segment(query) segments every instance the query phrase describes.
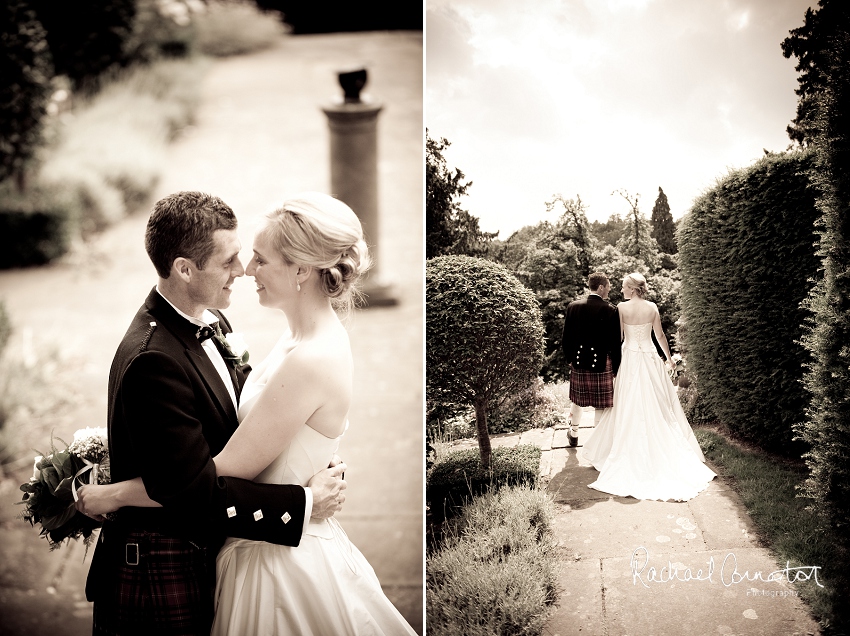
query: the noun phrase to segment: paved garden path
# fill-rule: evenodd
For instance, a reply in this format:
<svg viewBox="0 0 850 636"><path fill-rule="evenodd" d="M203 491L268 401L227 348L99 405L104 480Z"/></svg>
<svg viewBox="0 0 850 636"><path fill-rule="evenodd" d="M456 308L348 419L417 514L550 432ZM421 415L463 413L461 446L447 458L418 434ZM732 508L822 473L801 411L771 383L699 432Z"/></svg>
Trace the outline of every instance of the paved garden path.
<svg viewBox="0 0 850 636"><path fill-rule="evenodd" d="M767 576L786 565L777 563L766 549L761 547L741 501L722 476L716 477L706 490L688 502L639 501L632 498L615 497L587 487L599 473L567 443L566 428L549 428L492 436L493 447L533 443L542 449L540 473L555 501L554 531L560 550L558 605L544 632L546 636L710 636L802 636L819 633L817 625L789 583L738 580L732 573ZM710 580L684 580L686 567L695 578L699 569L706 579L711 560L715 566ZM592 427L579 429L579 449L592 433ZM652 582L648 570L653 567L664 582ZM466 440L452 448L475 447L475 440ZM676 568L680 580L669 580L670 567ZM591 407L581 421L593 422Z"/></svg>
<svg viewBox="0 0 850 636"><path fill-rule="evenodd" d="M329 190L329 134L321 106L340 93L335 72L363 63L370 71L366 91L385 105L379 120L379 205L381 213L380 251L384 273L395 284L398 306L354 312L349 325L357 375L349 429L339 452L348 465L348 500L338 519L373 566L388 595L418 632L422 634L423 590L423 233L422 34L397 32L287 37L270 51L213 62L205 79L197 121L175 142L153 200L173 191L195 189L216 193L232 206L240 220L243 263L250 255L251 225L258 217L300 190ZM136 310L156 280L142 245L147 215L144 211L121 222L60 263L48 267L0 272L0 293L16 329L4 364L33 363L58 397L35 396L38 406L18 432L28 446L45 447L51 430L68 441L79 426L105 426L107 377L113 353ZM18 484L31 473L31 451L22 451L14 477L0 481L0 634L80 635L91 633L91 606L83 598L83 585L91 558L78 543L51 553L34 530L17 519ZM271 349L285 323L282 313L258 307L252 278L236 281L229 318L246 336L254 359L260 359Z"/></svg>

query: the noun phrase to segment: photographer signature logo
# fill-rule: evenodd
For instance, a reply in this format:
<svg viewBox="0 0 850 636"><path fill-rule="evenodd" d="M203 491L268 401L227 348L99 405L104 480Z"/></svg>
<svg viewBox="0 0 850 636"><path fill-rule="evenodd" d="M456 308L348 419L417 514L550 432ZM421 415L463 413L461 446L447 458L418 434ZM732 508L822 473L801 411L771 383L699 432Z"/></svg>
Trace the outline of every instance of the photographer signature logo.
<svg viewBox="0 0 850 636"><path fill-rule="evenodd" d="M781 582L786 581L790 583L813 580L820 588L824 587L818 579L819 566L810 566L790 567L790 562L786 562L786 567L766 574L760 571L751 572L747 570L740 573L736 556L733 552L727 553L718 570L713 556L709 558L706 569L701 568L695 571L688 567L682 568L668 560L667 564L659 570L654 566L649 566L649 551L641 545L632 552L630 564L634 586L639 582L648 589L651 583L668 583L674 581L707 581L715 584L715 578L726 587L745 582Z"/></svg>

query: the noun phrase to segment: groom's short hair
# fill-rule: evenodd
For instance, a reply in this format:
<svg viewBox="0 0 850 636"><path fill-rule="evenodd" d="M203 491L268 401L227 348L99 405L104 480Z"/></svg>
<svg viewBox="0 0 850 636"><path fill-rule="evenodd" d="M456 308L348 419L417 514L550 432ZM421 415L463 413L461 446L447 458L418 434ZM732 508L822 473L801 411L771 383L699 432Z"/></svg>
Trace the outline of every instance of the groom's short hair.
<svg viewBox="0 0 850 636"><path fill-rule="evenodd" d="M181 256L190 260L202 270L215 249L214 234L219 229L229 230L237 228L237 220L231 208L218 197L200 192L192 191L183 191L163 197L154 205L146 228L145 239L146 250L160 277L167 279L175 259Z"/></svg>
<svg viewBox="0 0 850 636"><path fill-rule="evenodd" d="M594 291L601 286L609 285L609 280L607 276L600 272L594 272L589 275L588 280L588 285L590 290Z"/></svg>

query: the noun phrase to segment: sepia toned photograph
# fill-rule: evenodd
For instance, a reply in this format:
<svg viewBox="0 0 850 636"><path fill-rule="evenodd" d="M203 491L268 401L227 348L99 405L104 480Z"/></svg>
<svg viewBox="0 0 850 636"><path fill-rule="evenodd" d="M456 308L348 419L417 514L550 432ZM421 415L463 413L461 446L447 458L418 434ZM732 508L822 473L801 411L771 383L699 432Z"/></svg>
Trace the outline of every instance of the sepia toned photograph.
<svg viewBox="0 0 850 636"><path fill-rule="evenodd" d="M834 0L679 2L661 0L545 1L525 5L475 0L426 1L426 628L428 635L846 634L850 624L846 600L850 588L848 372L848 131L850 127L850 5Z"/></svg>
<svg viewBox="0 0 850 636"><path fill-rule="evenodd" d="M2 76L0 110L0 477L0 634L424 634L424 150L422 5L259 0L133 0L69 3L11 0L0 9Z"/></svg>

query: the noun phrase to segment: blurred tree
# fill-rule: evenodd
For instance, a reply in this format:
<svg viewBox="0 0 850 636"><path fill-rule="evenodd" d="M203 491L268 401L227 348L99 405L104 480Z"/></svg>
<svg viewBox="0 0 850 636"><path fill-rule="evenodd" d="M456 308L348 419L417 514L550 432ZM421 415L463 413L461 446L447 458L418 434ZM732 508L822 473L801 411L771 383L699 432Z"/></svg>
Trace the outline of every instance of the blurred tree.
<svg viewBox="0 0 850 636"><path fill-rule="evenodd" d="M633 198L626 190L617 190L612 194L618 194L628 202L631 209L626 218L626 222L623 234L615 246L622 254L636 258L644 263L649 274L655 272L660 266L659 248L656 240L651 235L651 227L649 221L640 213L638 203L640 194L636 194Z"/></svg>
<svg viewBox="0 0 850 636"><path fill-rule="evenodd" d="M45 37L45 31L29 4L23 0L7 0L0 5L0 88L0 181L14 176L20 190L25 186L25 166L35 153L42 139L42 122L51 93L52 68L50 54Z"/></svg>
<svg viewBox="0 0 850 636"><path fill-rule="evenodd" d="M666 194L663 191L659 186L659 193L654 205L651 216L652 231L651 236L657 241L659 249L666 254L673 254L677 253L677 248L675 238L675 226Z"/></svg>
<svg viewBox="0 0 850 636"><path fill-rule="evenodd" d="M68 75L75 88L88 87L107 68L124 61L123 50L124 41L131 35L136 8L136 0L76 0L72 1L40 0L29 0L46 32L47 41L53 58L56 75Z"/></svg>
<svg viewBox="0 0 850 636"><path fill-rule="evenodd" d="M619 214L612 214L606 222L593 221L590 226L591 231L593 234L602 245L609 245L614 246L622 235L624 231L626 222Z"/></svg>
<svg viewBox="0 0 850 636"><path fill-rule="evenodd" d="M347 0L312 0L308 2L301 0L258 0L257 4L264 9L271 9L282 12L285 23L291 26L294 34L392 30L423 30L423 17L422 2L418 0L398 0L394 2L384 2L380 0L362 0L358 3Z"/></svg>
<svg viewBox="0 0 850 636"><path fill-rule="evenodd" d="M464 174L458 169L450 170L442 153L451 143L444 138L437 140L432 139L426 129L426 258L452 254L459 255L464 254L473 256L484 255L487 251L487 243L499 234L480 231L477 218L461 208L456 199L465 194L473 182L464 182Z"/></svg>

